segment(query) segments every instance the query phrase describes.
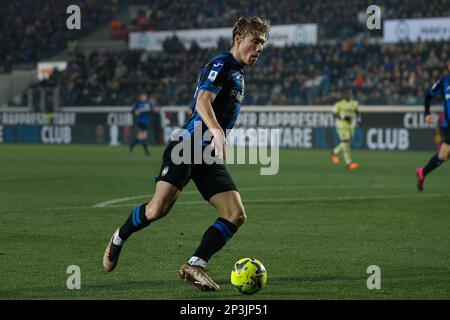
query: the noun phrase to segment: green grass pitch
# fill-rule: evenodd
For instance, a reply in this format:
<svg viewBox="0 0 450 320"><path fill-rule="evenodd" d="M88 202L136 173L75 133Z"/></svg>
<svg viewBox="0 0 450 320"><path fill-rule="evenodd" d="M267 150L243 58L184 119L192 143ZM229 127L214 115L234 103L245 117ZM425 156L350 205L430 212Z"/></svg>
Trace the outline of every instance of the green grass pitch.
<svg viewBox="0 0 450 320"><path fill-rule="evenodd" d="M282 150L280 154L280 172L274 176L261 176L258 165L232 165L228 167L240 190L248 217L247 221L223 250L214 256L209 263L210 274L223 288L217 293L204 293L178 279L177 269L195 250L204 232L218 216L213 208L203 200L191 182L168 216L131 237L124 248L117 269L112 273L103 272L101 263L103 251L113 231L125 221L134 205L147 201L155 188L153 177L158 173L163 147L152 148L152 157L146 158L139 146L131 157L125 147L89 146L0 145L0 299L295 299L450 299L450 166L445 164L427 178L423 194L415 190L415 168L427 162L433 152L381 152L353 151L354 160L360 164L360 169L350 172L342 165L332 166L328 150ZM242 296L233 289L229 281L231 268L234 262L241 257L255 257L262 261L268 271L267 286L255 296ZM69 265L78 265L81 271L81 290L69 290L66 286ZM370 264L381 268L381 290L369 290L366 284ZM101 203L104 207L93 207Z"/></svg>

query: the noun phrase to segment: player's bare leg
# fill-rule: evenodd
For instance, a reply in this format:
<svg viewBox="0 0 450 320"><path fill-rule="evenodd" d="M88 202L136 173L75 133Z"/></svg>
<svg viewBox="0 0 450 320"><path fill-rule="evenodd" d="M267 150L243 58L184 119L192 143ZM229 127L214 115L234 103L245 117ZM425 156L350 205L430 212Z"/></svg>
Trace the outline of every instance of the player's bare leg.
<svg viewBox="0 0 450 320"><path fill-rule="evenodd" d="M235 226L240 227L246 220L246 215L245 211L240 195L237 191L227 191L214 195L209 201L219 212L221 217L229 221L235 225Z"/></svg>
<svg viewBox="0 0 450 320"><path fill-rule="evenodd" d="M220 289L220 286L212 280L206 271L206 264L212 255L219 251L233 235L237 230L246 220L246 214L238 191L228 191L214 195L209 201L219 212L220 216L210 228L205 233L199 247L189 261L181 266L179 272L181 278L191 282L198 288L203 291L216 291Z"/></svg>
<svg viewBox="0 0 450 320"><path fill-rule="evenodd" d="M151 223L167 215L181 192L176 187L171 184L164 181L159 181L156 185L156 190L150 202L136 206L127 220L122 227L116 230L108 244L104 252L103 259L103 266L105 271L110 272L114 270L118 262L119 256L124 243L128 238L132 234L146 227Z"/></svg>
<svg viewBox="0 0 450 320"><path fill-rule="evenodd" d="M446 143L442 143L439 152L431 158L425 167L419 167L416 171L417 179L418 177L417 184L417 189L422 192L424 188L424 182L427 175L438 167L449 158L450 154L450 145Z"/></svg>

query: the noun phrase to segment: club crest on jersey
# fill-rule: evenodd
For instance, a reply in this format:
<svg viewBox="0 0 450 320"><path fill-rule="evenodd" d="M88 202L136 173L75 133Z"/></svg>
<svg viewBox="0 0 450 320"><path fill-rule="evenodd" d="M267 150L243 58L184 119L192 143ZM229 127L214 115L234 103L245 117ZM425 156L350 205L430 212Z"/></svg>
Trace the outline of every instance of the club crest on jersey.
<svg viewBox="0 0 450 320"><path fill-rule="evenodd" d="M209 80L214 81L216 78L218 74L218 72L213 70L209 72L208 78Z"/></svg>

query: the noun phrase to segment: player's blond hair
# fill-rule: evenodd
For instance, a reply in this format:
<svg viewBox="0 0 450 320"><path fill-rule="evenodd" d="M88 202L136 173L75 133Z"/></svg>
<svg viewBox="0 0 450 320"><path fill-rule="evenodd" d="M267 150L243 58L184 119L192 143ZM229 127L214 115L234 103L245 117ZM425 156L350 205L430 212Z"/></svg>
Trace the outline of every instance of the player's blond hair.
<svg viewBox="0 0 450 320"><path fill-rule="evenodd" d="M234 40L236 34L243 38L249 34L251 34L257 37L261 35L265 35L266 39L268 38L271 27L269 20L260 18L256 16L243 16L238 19L235 23L233 29L233 43L234 45Z"/></svg>

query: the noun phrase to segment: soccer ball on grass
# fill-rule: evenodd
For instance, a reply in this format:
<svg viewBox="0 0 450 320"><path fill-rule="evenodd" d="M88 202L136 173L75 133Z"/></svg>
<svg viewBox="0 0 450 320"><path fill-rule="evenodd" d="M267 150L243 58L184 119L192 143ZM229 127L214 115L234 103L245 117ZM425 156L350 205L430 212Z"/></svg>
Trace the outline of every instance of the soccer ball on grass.
<svg viewBox="0 0 450 320"><path fill-rule="evenodd" d="M263 264L259 260L252 258L242 258L235 263L232 269L231 276L231 282L235 289L240 293L250 295L256 293L262 289L265 285L267 281L267 272Z"/></svg>

